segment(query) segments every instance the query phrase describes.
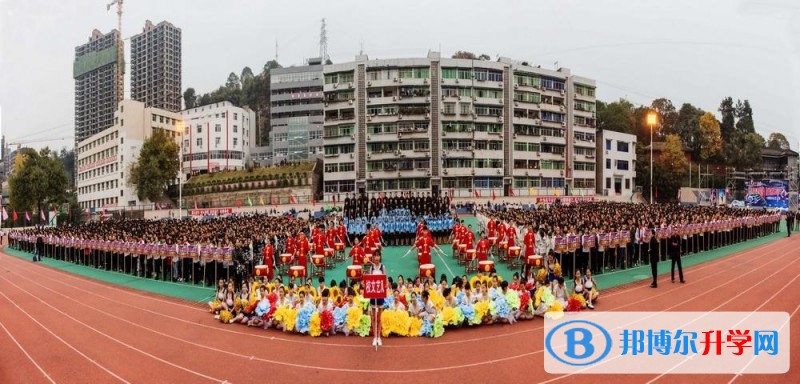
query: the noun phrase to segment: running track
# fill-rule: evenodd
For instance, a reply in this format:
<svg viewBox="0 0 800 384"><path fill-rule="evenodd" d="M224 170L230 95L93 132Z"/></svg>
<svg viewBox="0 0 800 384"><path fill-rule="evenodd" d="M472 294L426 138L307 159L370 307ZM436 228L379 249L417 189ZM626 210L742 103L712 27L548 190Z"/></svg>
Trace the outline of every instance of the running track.
<svg viewBox="0 0 800 384"><path fill-rule="evenodd" d="M149 294L105 284L0 253L0 373L0 383L159 383L248 382L293 383L317 380L325 384L345 382L418 382L434 379L438 383L579 382L583 384L613 381L617 384L640 383L779 383L800 382L800 315L800 301L795 294L800 283L800 239L783 239L684 270L688 284L671 284L668 275L661 276L658 290L648 288L649 280L606 291L598 304L598 311L784 311L791 314L792 344L791 370L785 375L742 376L730 375L628 375L620 376L548 375L543 368L542 318L516 324L452 330L439 339L387 338L381 351L370 347L370 338L336 336L319 338L249 328L242 325L224 325L214 320L203 305Z"/></svg>

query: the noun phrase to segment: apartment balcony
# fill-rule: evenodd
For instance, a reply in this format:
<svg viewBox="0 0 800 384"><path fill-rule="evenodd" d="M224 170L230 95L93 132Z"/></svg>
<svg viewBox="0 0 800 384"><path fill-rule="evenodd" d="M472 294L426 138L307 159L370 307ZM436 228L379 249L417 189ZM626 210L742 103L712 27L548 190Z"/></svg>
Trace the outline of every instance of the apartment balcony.
<svg viewBox="0 0 800 384"><path fill-rule="evenodd" d="M390 151L383 151L377 152L379 151L368 152L366 155L366 159L370 161L384 160L388 160L395 159L399 156L400 151L394 150L395 151L388 150Z"/></svg>
<svg viewBox="0 0 800 384"><path fill-rule="evenodd" d="M560 113L566 113L566 108L567 107L562 104L554 104L543 103L539 104L541 110L544 111Z"/></svg>

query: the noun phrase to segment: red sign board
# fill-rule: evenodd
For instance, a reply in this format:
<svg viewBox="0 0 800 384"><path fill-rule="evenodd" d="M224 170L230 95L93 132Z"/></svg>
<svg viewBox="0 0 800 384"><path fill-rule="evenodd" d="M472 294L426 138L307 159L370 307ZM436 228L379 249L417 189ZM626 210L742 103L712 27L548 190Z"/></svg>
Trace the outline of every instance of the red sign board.
<svg viewBox="0 0 800 384"><path fill-rule="evenodd" d="M585 196L583 197L536 197L536 203L552 204L557 200L564 204L568 204L582 202L590 202L594 201L594 196Z"/></svg>
<svg viewBox="0 0 800 384"><path fill-rule="evenodd" d="M216 209L195 209L189 210L189 214L193 216L214 216L221 215L232 214L233 212L232 208L220 208Z"/></svg>
<svg viewBox="0 0 800 384"><path fill-rule="evenodd" d="M364 298L371 299L384 299L387 295L387 281L385 275L366 275L362 277L363 293Z"/></svg>

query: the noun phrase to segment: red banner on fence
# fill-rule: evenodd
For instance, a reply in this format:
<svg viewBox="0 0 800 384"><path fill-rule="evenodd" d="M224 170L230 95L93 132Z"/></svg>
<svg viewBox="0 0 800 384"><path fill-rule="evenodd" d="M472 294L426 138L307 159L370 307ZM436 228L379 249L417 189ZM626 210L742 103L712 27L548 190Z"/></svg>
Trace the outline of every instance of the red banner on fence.
<svg viewBox="0 0 800 384"><path fill-rule="evenodd" d="M220 208L216 209L195 209L189 210L189 214L193 216L216 216L221 215L232 214L233 212L232 208Z"/></svg>
<svg viewBox="0 0 800 384"><path fill-rule="evenodd" d="M564 197L558 196L560 197L536 197L536 203L552 204L557 200L564 204L570 204L580 202L590 202L594 201L594 196L576 197Z"/></svg>
<svg viewBox="0 0 800 384"><path fill-rule="evenodd" d="M385 275L366 275L362 277L363 293L364 298L371 299L384 299L387 295L387 289L386 285L387 281Z"/></svg>

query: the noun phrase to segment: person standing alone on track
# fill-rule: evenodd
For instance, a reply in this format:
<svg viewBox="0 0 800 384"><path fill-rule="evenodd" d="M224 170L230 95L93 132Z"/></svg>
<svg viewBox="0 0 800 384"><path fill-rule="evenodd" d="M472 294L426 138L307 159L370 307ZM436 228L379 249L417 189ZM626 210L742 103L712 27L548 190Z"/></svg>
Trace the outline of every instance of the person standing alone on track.
<svg viewBox="0 0 800 384"><path fill-rule="evenodd" d="M795 215L791 211L787 211L786 216L787 237L791 237L791 232L794 225Z"/></svg>
<svg viewBox="0 0 800 384"><path fill-rule="evenodd" d="M677 265L680 279L680 283L685 283L682 268L680 249L681 245L681 238L677 232L673 232L669 239L669 255L672 260L671 267L671 280L674 284L675 280L675 268L677 263Z"/></svg>
<svg viewBox="0 0 800 384"><path fill-rule="evenodd" d="M657 288L657 284L658 266L659 258L657 252L654 251L656 241L655 240L655 236L652 236L650 241L648 245L649 249L648 253L649 255L649 261L651 265L651 270L653 279L650 288ZM653 228L652 223L647 229L652 234Z"/></svg>

